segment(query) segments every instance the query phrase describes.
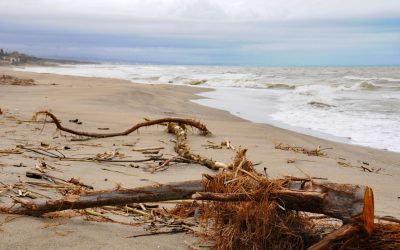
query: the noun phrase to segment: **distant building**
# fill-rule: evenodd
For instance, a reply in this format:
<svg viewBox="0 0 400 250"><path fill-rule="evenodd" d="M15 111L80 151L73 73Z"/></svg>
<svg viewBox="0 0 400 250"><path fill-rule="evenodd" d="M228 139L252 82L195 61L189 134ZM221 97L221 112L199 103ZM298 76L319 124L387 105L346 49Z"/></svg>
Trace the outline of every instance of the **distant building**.
<svg viewBox="0 0 400 250"><path fill-rule="evenodd" d="M20 58L18 57L6 56L2 56L1 61L4 63L14 64L18 64L20 62Z"/></svg>

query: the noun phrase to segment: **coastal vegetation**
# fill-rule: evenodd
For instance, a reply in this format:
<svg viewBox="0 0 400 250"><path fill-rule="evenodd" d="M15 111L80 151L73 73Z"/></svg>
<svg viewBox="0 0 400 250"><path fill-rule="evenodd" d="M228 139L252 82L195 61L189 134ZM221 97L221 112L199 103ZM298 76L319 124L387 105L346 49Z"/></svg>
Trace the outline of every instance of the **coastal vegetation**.
<svg viewBox="0 0 400 250"><path fill-rule="evenodd" d="M13 65L34 64L42 64L46 65L57 64L69 64L88 63L82 61L74 60L60 59L44 58L33 56L17 51L12 51L8 52L6 49L0 48L0 65Z"/></svg>

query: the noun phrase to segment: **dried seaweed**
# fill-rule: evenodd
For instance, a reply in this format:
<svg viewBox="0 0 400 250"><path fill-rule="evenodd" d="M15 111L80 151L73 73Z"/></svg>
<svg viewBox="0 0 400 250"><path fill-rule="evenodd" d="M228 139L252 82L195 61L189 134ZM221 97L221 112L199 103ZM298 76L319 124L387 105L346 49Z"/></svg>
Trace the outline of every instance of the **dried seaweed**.
<svg viewBox="0 0 400 250"><path fill-rule="evenodd" d="M7 75L3 74L0 78L0 85L17 85L26 86L35 85L35 81L32 79L24 79L16 77L9 75Z"/></svg>

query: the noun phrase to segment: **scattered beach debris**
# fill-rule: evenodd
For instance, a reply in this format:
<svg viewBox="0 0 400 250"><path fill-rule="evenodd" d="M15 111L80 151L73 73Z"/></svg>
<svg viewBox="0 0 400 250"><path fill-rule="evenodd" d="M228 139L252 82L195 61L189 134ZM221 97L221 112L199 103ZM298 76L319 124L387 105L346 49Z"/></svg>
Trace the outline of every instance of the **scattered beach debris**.
<svg viewBox="0 0 400 250"><path fill-rule="evenodd" d="M225 138L225 140L219 144L216 143L212 141L208 140L207 139L208 144L203 144L202 146L206 148L217 149L223 149L225 146L228 150L229 149L235 150L235 147L234 147L229 139L230 138Z"/></svg>
<svg viewBox="0 0 400 250"><path fill-rule="evenodd" d="M94 159L97 160L111 160L115 158L123 158L124 156L124 154L122 154L117 150L113 150L109 151L97 154Z"/></svg>
<svg viewBox="0 0 400 250"><path fill-rule="evenodd" d="M279 143L275 145L275 149L278 149L288 151L293 151L293 152L306 154L310 156L326 156L326 153L322 151L329 149L333 149L331 148L323 148L321 149L319 145L318 145L316 149L312 150L306 149L302 147L297 146L283 143Z"/></svg>
<svg viewBox="0 0 400 250"><path fill-rule="evenodd" d="M24 79L16 77L9 75L7 75L3 74L0 78L0 85L17 85L26 86L35 85L35 81L32 79Z"/></svg>
<svg viewBox="0 0 400 250"><path fill-rule="evenodd" d="M366 162L362 162L362 165L358 166L353 166L350 162L342 161L337 161L338 164L343 167L356 167L360 168L363 172L373 173L377 173L377 174L381 172L382 168L379 168L371 167L368 165L370 164Z"/></svg>
<svg viewBox="0 0 400 250"><path fill-rule="evenodd" d="M310 177L304 178L288 176L281 179L270 179L264 167L265 173L260 173L255 170L253 163L246 158L246 149L238 148L233 163L227 164L192 153L188 144L188 135L186 125L195 127L205 134L210 133L204 124L191 119L167 118L144 121L121 133L104 134L81 132L63 127L53 114L41 113L50 116L58 129L75 135L99 138L127 135L141 127L162 124L168 126L168 132L175 135L174 146L175 155L149 155L142 159L132 159L115 149L87 157L69 157L65 151L71 147L41 142L19 145L14 149L5 152L17 152L37 161L34 171L26 171L19 182L12 184L0 183L0 194L15 202L7 207L4 202L0 207L0 212L4 213L51 217L65 217L82 216L88 220L133 226L142 225L147 232L126 237L128 238L182 232L191 232L204 237L208 241L207 246L218 249L363 249L370 247L374 249L400 249L400 220L392 217L374 215L374 203L372 189L367 186L321 182L327 178ZM125 188L120 184L113 190L96 190L91 186L83 183L78 177L66 178L64 173L48 174L58 170L45 162L47 157L55 161L78 161L128 163L134 167L139 167L136 163L151 162L149 169L154 172L167 170L171 164L182 163L193 163L202 165L219 172L215 175L204 174L202 179L132 188ZM314 151L285 144L279 144L274 148L318 156L326 156L319 145ZM151 147L132 149L144 154L160 152L165 147L155 146ZM227 137L221 144L208 141L212 145L235 149ZM162 207L165 202L179 204L175 208L169 209ZM375 168L363 162L364 171L375 171ZM100 169L127 175L132 175L122 171L106 168ZM289 159L287 163L294 163L298 159ZM79 148L74 143L74 149Z"/></svg>
<svg viewBox="0 0 400 250"><path fill-rule="evenodd" d="M22 154L22 151L16 148L11 148L13 149L0 149L0 156L8 155L13 154Z"/></svg>
<svg viewBox="0 0 400 250"><path fill-rule="evenodd" d="M168 132L176 135L176 143L174 149L176 153L184 158L197 163L213 170L218 170L221 168L226 169L230 168L230 165L200 156L192 153L189 146L187 142L187 133L185 127L177 123L170 122L168 125Z"/></svg>
<svg viewBox="0 0 400 250"><path fill-rule="evenodd" d="M158 154L159 152L159 150L150 150L146 151L141 151L142 154Z"/></svg>
<svg viewBox="0 0 400 250"><path fill-rule="evenodd" d="M398 238L400 226L397 218L376 217L380 222L375 223L373 194L369 187L364 186L329 183L318 183L307 178L287 177L283 179L271 179L257 172L250 161L246 159L246 149L239 149L230 170L225 170L214 176L204 174L202 180L188 181L127 189L120 186L115 190L91 191L85 187L75 188L82 183L72 178L69 182L46 174L36 173L41 177L47 177L56 183L35 183L44 187L74 189L70 192L65 192L62 199L29 198L24 191L19 192L23 197L13 196L16 205L9 207L0 207L3 212L38 216L61 215L60 211L72 209L91 220L129 225L148 225L146 233L129 236L136 237L166 233L193 232L214 242L217 249L329 249L333 247L344 249L348 248L361 249L368 244L384 249L389 246L395 249L400 245ZM181 202L171 211L157 206L146 206L145 202L157 202L183 199L201 200L204 202ZM17 188L3 185L2 191ZM323 214L325 216L314 217L310 212ZM338 223L332 223L332 218L336 219ZM132 216L140 219L131 220ZM300 213L296 211L309 212L310 213ZM24 190L19 185L19 190Z"/></svg>
<svg viewBox="0 0 400 250"><path fill-rule="evenodd" d="M337 161L338 164L343 167L352 167L352 165L350 163L342 161Z"/></svg>
<svg viewBox="0 0 400 250"><path fill-rule="evenodd" d="M297 162L296 161L295 159L288 159L287 162L288 164L293 163Z"/></svg>
<svg viewBox="0 0 400 250"><path fill-rule="evenodd" d="M75 118L77 119L69 120L69 122L74 123L80 125L82 124L81 120L80 122L79 119Z"/></svg>
<svg viewBox="0 0 400 250"><path fill-rule="evenodd" d="M161 150L165 148L162 146L153 146L155 147L150 147L136 148L132 149L132 151L136 151L141 152L146 151L157 150Z"/></svg>

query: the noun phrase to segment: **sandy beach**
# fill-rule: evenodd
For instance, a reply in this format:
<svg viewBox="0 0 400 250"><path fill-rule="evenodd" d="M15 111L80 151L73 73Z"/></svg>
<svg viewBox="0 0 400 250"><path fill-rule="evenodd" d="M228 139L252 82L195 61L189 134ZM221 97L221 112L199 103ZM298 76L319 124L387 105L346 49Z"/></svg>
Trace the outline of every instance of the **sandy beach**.
<svg viewBox="0 0 400 250"><path fill-rule="evenodd" d="M209 108L190 102L201 97L195 94L208 89L183 86L140 84L115 79L66 76L12 71L11 67L0 67L0 75L10 75L20 78L30 78L35 80L35 85L29 86L0 85L0 136L0 150L15 149L18 144L33 147L48 145L62 149L66 146L71 149L61 151L69 156L91 156L113 150L130 159L142 159L144 155L131 149L136 148L162 146L160 153L167 157L174 157L173 142L174 136L165 132L165 127L159 126L143 128L131 135L85 141L71 141L72 135L57 131L53 123L44 124L28 122L36 111L47 110L55 114L65 126L81 131L104 132L122 131L146 118L153 119L165 117L195 118L207 125L213 135L205 137L193 132L189 134L189 142L193 152L226 163L232 162L235 152L229 149L212 149L201 146L211 141L218 144L228 138L236 148L240 146L248 149L248 158L255 163L261 162L256 168L261 172L265 169L270 178L279 178L287 175L325 178L331 182L367 185L374 189L375 201L375 213L382 216L387 215L400 217L400 153L328 141L263 124L257 124L236 117L224 111ZM144 231L144 227L87 221L81 216L70 218L45 218L0 214L0 249L187 249L189 243L199 240L189 234L184 233L133 238L125 238ZM118 185L128 188L177 181L200 179L202 173L215 173L205 167L192 164L180 164L171 166L165 171L152 173L144 171L145 167L154 163L141 164L138 168L129 167L128 163L122 164L69 161L62 161L25 151L21 154L0 154L0 181L6 185L29 180L25 175L26 171L32 170L40 159L55 167L49 174L65 179L78 178L81 182L93 186L95 190L113 189ZM274 148L279 143L291 144L308 149L314 149L319 146L323 149L327 156L318 157ZM0 193L0 206L11 206L10 192ZM70 123L74 119L79 119L83 124ZM25 167L14 167L22 163ZM105 131L98 128L110 128Z"/></svg>

